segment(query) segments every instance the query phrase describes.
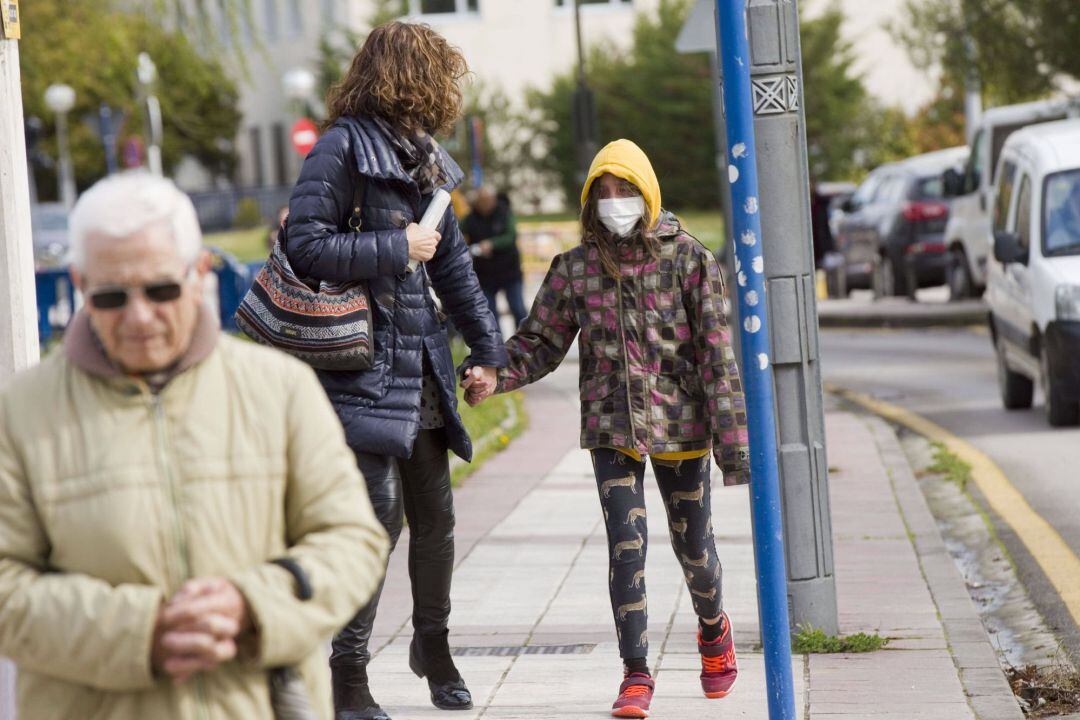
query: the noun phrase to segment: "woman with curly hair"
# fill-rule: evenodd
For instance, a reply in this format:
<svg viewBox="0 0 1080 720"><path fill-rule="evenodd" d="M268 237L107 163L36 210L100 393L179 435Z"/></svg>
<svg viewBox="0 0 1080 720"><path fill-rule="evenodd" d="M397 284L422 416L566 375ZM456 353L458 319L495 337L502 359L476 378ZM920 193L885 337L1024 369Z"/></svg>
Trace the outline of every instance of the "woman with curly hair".
<svg viewBox="0 0 1080 720"><path fill-rule="evenodd" d="M319 377L343 424L377 514L395 544L406 517L410 528L408 567L412 590L414 635L410 648L410 668L428 681L432 702L441 709L472 708L471 696L451 658L448 644L454 517L447 450L469 460L473 449L457 411L455 374L443 318L428 290L433 288L472 351L472 363L489 368L505 365L506 355L452 211L447 211L437 232L417 225L437 188L451 190L461 182L463 173L432 136L451 128L461 113L460 81L468 71L462 53L427 26L394 22L375 28L355 56L344 78L328 92L325 131L307 158L290 201L285 252L298 276L329 282L367 281L372 302L374 361L367 371L319 371ZM389 720L370 693L366 668L370 658L368 645L379 597L378 593L334 639L331 663L336 720Z"/></svg>

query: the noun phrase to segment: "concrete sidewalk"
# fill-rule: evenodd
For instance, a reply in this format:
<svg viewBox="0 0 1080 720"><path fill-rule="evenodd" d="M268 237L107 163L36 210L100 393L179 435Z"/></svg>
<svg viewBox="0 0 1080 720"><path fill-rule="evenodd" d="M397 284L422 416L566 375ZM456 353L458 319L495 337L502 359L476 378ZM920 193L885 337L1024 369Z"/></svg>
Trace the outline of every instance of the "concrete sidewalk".
<svg viewBox="0 0 1080 720"><path fill-rule="evenodd" d="M451 641L476 703L475 711L451 714L453 718L574 718L607 716L622 676L607 591L607 545L587 453L578 449L577 365L569 363L528 392L530 430L468 481L457 494L458 564L454 581ZM1021 717L962 582L943 545L892 432L878 421L833 411L827 416L836 569L842 632L875 632L893 638L887 649L872 654L794 657L793 669L799 718L938 718L948 720ZM658 720L714 717L767 718L763 657L760 653L748 489L714 486L713 509L718 551L724 566L725 607L733 620L741 674L734 693L723 700L706 700L699 689L694 617L680 570L670 550L662 506L650 474L646 484L651 548L647 562L650 620L650 662L658 683L651 716ZM411 605L405 561L408 536L404 533L393 558L375 632L376 655L370 669L373 694L396 720L452 717L430 706L425 684L407 668Z"/></svg>

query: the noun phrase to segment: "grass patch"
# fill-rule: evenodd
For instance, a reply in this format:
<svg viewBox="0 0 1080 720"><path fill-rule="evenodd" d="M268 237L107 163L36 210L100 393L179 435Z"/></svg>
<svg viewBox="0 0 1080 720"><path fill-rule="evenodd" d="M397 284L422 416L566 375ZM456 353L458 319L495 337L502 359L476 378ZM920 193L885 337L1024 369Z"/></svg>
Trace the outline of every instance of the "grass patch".
<svg viewBox="0 0 1080 720"><path fill-rule="evenodd" d="M217 247L234 256L242 262L252 262L260 260L265 260L269 253L266 241L269 230L265 227L215 233L204 236L204 245Z"/></svg>
<svg viewBox="0 0 1080 720"><path fill-rule="evenodd" d="M793 639L792 648L795 653L804 654L829 654L874 652L883 648L889 640L876 634L857 633L849 636L840 636L826 635L822 630L811 627L800 627Z"/></svg>
<svg viewBox="0 0 1080 720"><path fill-rule="evenodd" d="M934 463L924 469L925 473L942 475L945 479L958 485L961 490L965 490L968 482L972 479L972 467L953 453L941 442L933 442L933 449Z"/></svg>
<svg viewBox="0 0 1080 720"><path fill-rule="evenodd" d="M528 423L523 393L515 392L493 396L476 407L469 407L464 400L464 394L459 385L458 391L459 409L465 427L474 443L475 452L472 463L462 463L453 468L451 478L455 487L476 471L489 459L503 450L524 431ZM456 341L452 344L455 366L459 366L466 356L467 350L463 343ZM515 418L513 422L507 422L511 415Z"/></svg>

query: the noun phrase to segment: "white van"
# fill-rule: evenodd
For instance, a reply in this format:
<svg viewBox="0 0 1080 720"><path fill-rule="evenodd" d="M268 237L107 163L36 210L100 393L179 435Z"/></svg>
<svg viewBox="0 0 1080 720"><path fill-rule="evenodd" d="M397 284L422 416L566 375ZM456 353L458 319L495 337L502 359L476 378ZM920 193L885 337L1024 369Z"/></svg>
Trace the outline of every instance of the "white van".
<svg viewBox="0 0 1080 720"><path fill-rule="evenodd" d="M990 308L991 333L997 350L998 375L1003 405L1010 409L1031 407L1035 380L1040 382L1044 392L1047 418L1052 426L1073 425L1080 421L1080 119L1031 126L1015 133L1005 143L997 169L993 205L994 259L988 263L987 301Z"/></svg>
<svg viewBox="0 0 1080 720"><path fill-rule="evenodd" d="M1008 137L1017 130L1033 124L1050 122L1080 116L1080 105L1076 99L1041 101L987 109L981 116L971 144L972 151L962 174L951 170L946 172L944 185L947 196L952 197L950 218L946 227L944 239L949 254L946 274L951 299L958 300L981 295L986 284L986 263L992 247L990 198L995 180L994 172L1002 149Z"/></svg>

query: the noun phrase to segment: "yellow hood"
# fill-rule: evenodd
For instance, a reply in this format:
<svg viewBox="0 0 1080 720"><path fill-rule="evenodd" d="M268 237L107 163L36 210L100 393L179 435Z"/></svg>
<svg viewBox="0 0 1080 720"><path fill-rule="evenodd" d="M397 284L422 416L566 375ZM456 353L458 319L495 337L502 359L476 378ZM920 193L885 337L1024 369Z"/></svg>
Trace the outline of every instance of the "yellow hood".
<svg viewBox="0 0 1080 720"><path fill-rule="evenodd" d="M624 139L620 139L610 143L600 150L592 162L581 196L581 204L584 206L593 182L605 173L610 173L635 185L642 192L648 212L650 228L657 223L661 210L661 194L659 184L650 161L641 148L631 141Z"/></svg>

